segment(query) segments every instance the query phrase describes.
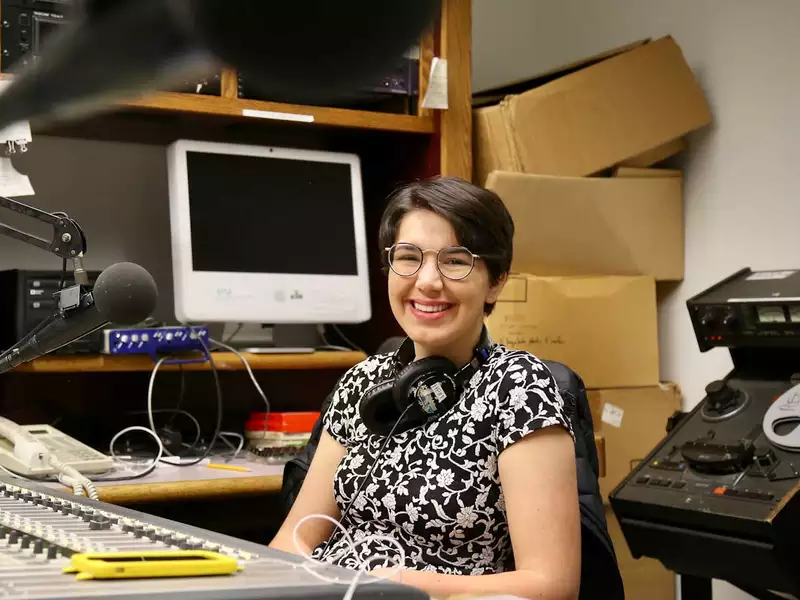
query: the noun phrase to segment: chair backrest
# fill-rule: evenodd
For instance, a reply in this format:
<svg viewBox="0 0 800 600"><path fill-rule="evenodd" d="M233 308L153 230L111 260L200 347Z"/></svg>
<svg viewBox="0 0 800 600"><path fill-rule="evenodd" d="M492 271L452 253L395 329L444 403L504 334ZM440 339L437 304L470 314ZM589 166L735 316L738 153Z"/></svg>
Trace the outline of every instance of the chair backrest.
<svg viewBox="0 0 800 600"><path fill-rule="evenodd" d="M565 365L556 361L543 360L555 379L570 415L575 437L576 466L582 536L581 577L581 590L579 598L583 600L598 599L619 600L624 598L624 588L612 540L608 532L605 509L599 487L599 462L594 437L593 421L585 386L580 376Z"/></svg>
<svg viewBox="0 0 800 600"><path fill-rule="evenodd" d="M608 533L605 510L599 488L599 462L594 437L594 427L585 386L579 375L561 363L544 360L555 379L570 414L575 438L575 449L582 539L580 600L624 600L624 589L612 541ZM281 495L284 510L287 515L299 492L322 433L322 418L333 399L333 390L325 400L321 408L321 415L314 427L308 444L302 453L288 462L285 467Z"/></svg>

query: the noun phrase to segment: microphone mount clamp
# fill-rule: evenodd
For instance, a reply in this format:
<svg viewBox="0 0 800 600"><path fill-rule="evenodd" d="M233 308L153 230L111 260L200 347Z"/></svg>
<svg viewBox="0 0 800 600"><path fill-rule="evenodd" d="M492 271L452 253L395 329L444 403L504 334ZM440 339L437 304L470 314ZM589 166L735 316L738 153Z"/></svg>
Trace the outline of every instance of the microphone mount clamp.
<svg viewBox="0 0 800 600"><path fill-rule="evenodd" d="M78 286L89 286L88 275L83 266L83 259L87 246L84 232L77 222L64 213L49 213L13 199L6 197L0 196L0 206L50 225L54 228L51 240L34 235L0 222L0 234L17 240L50 252L60 258L72 261L75 281ZM72 303L65 298L73 294L63 294L67 303Z"/></svg>

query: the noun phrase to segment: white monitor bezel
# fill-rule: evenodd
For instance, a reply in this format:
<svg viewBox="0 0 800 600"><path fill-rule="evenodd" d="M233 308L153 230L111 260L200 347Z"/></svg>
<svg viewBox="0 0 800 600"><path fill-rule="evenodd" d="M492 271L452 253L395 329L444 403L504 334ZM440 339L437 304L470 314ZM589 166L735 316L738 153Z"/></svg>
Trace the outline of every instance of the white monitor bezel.
<svg viewBox="0 0 800 600"><path fill-rule="evenodd" d="M285 324L336 323L361 323L371 319L371 311L365 218L360 160L356 154L290 148L188 140L177 140L168 147L168 173L175 315L182 323L227 322ZM192 269L192 249L187 160L187 151L346 164L350 166L357 270L357 275L267 274L263 273L199 272Z"/></svg>

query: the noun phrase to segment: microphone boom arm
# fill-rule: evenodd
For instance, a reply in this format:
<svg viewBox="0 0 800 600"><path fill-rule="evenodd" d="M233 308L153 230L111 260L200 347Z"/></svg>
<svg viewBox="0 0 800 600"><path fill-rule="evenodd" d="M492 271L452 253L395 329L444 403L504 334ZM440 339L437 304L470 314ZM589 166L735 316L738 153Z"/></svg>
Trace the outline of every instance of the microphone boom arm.
<svg viewBox="0 0 800 600"><path fill-rule="evenodd" d="M84 232L78 223L63 213L49 213L7 197L0 196L0 206L51 225L53 229L53 236L51 241L20 230L0 222L0 235L4 235L47 251L65 260L73 260L75 280L78 285L88 285L88 276L82 265L82 260L86 251L86 240Z"/></svg>

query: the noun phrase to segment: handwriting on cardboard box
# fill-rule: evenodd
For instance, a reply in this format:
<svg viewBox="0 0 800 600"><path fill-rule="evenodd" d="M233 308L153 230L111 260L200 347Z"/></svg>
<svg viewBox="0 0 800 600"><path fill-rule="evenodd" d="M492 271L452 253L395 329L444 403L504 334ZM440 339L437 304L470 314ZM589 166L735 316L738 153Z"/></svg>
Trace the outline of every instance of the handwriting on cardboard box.
<svg viewBox="0 0 800 600"><path fill-rule="evenodd" d="M563 345L567 343L565 339L559 335L526 335L522 333L516 333L511 331L497 338L498 342L510 348L516 348L534 345Z"/></svg>

